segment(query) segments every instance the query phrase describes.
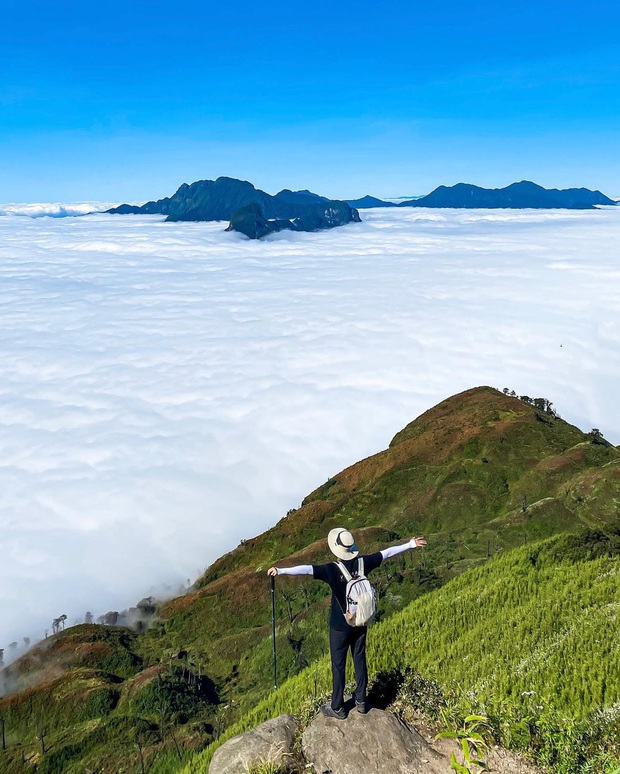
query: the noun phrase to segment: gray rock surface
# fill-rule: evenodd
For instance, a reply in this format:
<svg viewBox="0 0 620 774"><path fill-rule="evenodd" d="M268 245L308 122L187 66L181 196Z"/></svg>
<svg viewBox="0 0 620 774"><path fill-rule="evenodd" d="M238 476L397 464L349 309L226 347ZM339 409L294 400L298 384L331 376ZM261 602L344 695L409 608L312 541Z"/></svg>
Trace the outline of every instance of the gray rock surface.
<svg viewBox="0 0 620 774"><path fill-rule="evenodd" d="M307 761L312 763L317 774L421 774L445 774L451 770L449 760L435 752L417 732L410 729L393 714L372 708L365 716L354 710L350 712L346 720L338 720L318 715L305 730L302 739L302 750Z"/></svg>
<svg viewBox="0 0 620 774"><path fill-rule="evenodd" d="M297 719L290 715L282 715L274 719L270 720L243 734L230 739L215 752L209 768L209 774L245 774L252 763L263 761L272 761L282 764L287 764L298 729Z"/></svg>

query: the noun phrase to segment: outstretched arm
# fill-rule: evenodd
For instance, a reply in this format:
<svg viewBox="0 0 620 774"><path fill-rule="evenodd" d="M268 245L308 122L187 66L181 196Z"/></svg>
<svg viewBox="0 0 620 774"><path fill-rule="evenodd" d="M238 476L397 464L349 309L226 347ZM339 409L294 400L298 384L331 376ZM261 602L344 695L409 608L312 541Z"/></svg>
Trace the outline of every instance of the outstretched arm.
<svg viewBox="0 0 620 774"><path fill-rule="evenodd" d="M380 551L383 560L387 559L413 548L426 546L426 540L422 537L415 537L403 545L391 547Z"/></svg>
<svg viewBox="0 0 620 774"><path fill-rule="evenodd" d="M288 568L284 568L270 567L267 572L268 575L275 576L279 574L298 575L313 575L313 569L312 565L300 565Z"/></svg>

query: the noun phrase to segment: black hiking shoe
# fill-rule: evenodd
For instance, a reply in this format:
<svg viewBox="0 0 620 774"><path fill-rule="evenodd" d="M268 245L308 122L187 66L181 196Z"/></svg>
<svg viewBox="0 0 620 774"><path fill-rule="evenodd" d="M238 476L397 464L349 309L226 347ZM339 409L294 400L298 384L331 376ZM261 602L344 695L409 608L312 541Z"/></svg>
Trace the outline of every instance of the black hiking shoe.
<svg viewBox="0 0 620 774"><path fill-rule="evenodd" d="M367 704L364 700L363 702L355 701L356 710L361 714L367 714L369 709Z"/></svg>
<svg viewBox="0 0 620 774"><path fill-rule="evenodd" d="M335 711L330 704L323 704L320 709L321 713L326 716L338 719L345 719L347 716L347 714L343 707Z"/></svg>

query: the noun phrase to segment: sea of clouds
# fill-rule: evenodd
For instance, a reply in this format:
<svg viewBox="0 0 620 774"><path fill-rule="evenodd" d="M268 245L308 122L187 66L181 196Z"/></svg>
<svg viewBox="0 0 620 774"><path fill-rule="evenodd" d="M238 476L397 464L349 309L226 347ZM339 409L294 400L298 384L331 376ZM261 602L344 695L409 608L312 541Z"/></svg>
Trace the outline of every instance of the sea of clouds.
<svg viewBox="0 0 620 774"><path fill-rule="evenodd" d="M115 203L89 202L78 202L70 204L52 203L18 203L0 204L0 216L9 215L31 217L29 218L49 217L60 218L84 215L96 212L102 212L116 205Z"/></svg>
<svg viewBox="0 0 620 774"><path fill-rule="evenodd" d="M223 223L166 223L158 216L19 217L5 206L0 231L0 648L25 636L40 638L56 616L68 614L68 623L131 605L149 593L175 589L241 540L270 527L309 492L348 464L386 447L394 434L421 412L458 391L484 384L550 399L564 418L587 430L598 426L613 443L620 443L620 414L616 408L620 370L620 207L588 211L473 211L382 209L362 212L364 223L313 234L280 233L258 243L225 231Z"/></svg>

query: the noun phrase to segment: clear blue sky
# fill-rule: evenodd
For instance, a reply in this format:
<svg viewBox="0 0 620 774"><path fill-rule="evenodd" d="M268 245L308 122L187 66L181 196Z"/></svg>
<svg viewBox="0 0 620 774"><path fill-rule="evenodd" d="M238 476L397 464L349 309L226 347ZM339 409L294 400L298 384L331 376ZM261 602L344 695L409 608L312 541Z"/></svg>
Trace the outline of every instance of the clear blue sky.
<svg viewBox="0 0 620 774"><path fill-rule="evenodd" d="M620 197L620 3L604 0L590 7L581 0L521 0L517 3L454 0L338 3L246 2L110 0L94 4L79 0L0 0L0 201L142 200L171 194L181 182L227 175L244 178L273 193L283 187L306 187L331 196L419 194L460 180L497 187L527 177L548 186L586 185Z"/></svg>

